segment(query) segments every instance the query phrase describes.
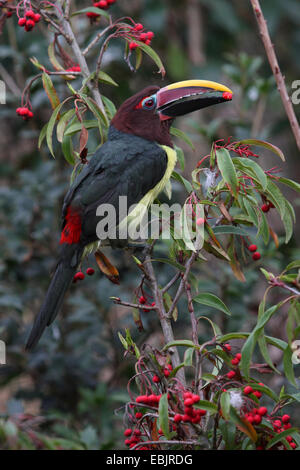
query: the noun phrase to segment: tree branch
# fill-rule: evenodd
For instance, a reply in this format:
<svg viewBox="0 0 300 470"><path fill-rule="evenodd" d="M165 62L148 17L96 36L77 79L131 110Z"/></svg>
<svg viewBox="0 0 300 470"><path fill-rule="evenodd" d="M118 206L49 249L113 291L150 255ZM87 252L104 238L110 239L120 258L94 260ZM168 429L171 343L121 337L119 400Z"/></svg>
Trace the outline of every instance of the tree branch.
<svg viewBox="0 0 300 470"><path fill-rule="evenodd" d="M261 36L268 59L274 76L276 81L277 87L279 92L293 133L299 150L300 150L300 129L298 121L296 116L289 96L286 87L284 78L281 72L275 52L273 44L272 44L268 29L267 24L260 6L259 0L250 0L252 6L255 14Z"/></svg>

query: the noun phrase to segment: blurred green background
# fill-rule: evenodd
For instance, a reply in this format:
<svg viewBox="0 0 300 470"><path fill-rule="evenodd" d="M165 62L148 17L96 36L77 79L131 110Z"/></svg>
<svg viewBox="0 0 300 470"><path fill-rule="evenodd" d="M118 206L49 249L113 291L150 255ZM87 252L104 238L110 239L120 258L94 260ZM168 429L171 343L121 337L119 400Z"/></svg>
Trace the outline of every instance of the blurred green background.
<svg viewBox="0 0 300 470"><path fill-rule="evenodd" d="M90 449L122 448L122 406L127 398L126 385L133 372L134 362L129 358L123 359L124 351L117 334L128 326L138 346L147 343L159 348L163 345L163 339L155 312L143 313L144 332L138 333L129 309L114 306L108 297L117 296L130 301L134 289L138 285L139 273L129 254L118 251L112 253L121 275L121 286L113 285L99 273L72 287L59 318L43 337L38 347L30 354L24 353L23 346L34 316L38 310L49 283L49 274L54 267L59 237L61 204L68 187L71 168L64 159L58 144L55 161L44 145L38 152L37 143L40 130L50 117L51 108L40 82L36 82L32 90L32 104L35 118L27 123L16 116L15 110L20 104L20 96L26 81L37 72L28 58L34 56L47 67L52 68L47 59L47 47L52 34L42 22L31 34L18 27L15 15L6 21L0 39L0 76L7 85L7 104L0 106L1 237L0 338L7 343L7 365L0 365L0 412L2 416L18 416L23 413L41 417L37 424L47 435L69 439ZM268 153L262 154L260 162L265 169L280 165L283 175L299 181L299 156L258 32L250 2L237 0L118 0L111 10L114 17L130 16L156 34L152 44L166 66L167 75L163 81L147 56L136 73L131 72L123 58L125 45L120 41L112 42L104 58L104 70L119 83L119 87L102 86L100 90L118 106L128 96L150 84L164 85L184 79L201 78L218 81L234 89L234 100L230 103L201 111L177 121L176 126L186 131L197 149L192 151L179 141L185 152L187 177L199 159L209 152L212 140L232 136L234 140L249 137L265 139L280 147L286 156L286 165ZM249 331L256 321L257 307L266 286L257 264L250 263L245 268L247 283L240 284L220 260L205 264L199 276L199 288L220 295L234 314L228 321L205 308L225 332L241 330ZM300 78L300 12L298 0L262 0L261 3L289 91L293 81ZM277 273L291 260L299 256L299 226L290 245L285 246L280 236L282 229L280 222L275 218L272 225L279 235L280 249L276 250L273 242L260 248L263 266ZM103 24L91 26L85 16L73 18L78 41L85 46ZM285 338L285 312L271 321L268 332L273 336ZM189 328L186 307L183 301L174 331L178 338ZM68 90L61 79L52 78L62 99ZM164 265L160 272L161 283L167 281L174 271ZM277 376L270 379L270 384L278 389L283 385L283 378ZM98 145L96 134L90 133L89 152ZM298 213L299 202L292 193L286 192ZM204 341L211 333L203 326L199 332ZM88 1L73 1L77 8L90 5ZM67 443L49 440L49 445L65 447ZM174 199L180 198L179 189L174 184ZM300 119L300 104L294 108ZM96 265L92 257L86 267ZM91 67L97 56L92 54L90 60ZM28 442L14 445L30 447ZM281 359L273 355L275 363Z"/></svg>

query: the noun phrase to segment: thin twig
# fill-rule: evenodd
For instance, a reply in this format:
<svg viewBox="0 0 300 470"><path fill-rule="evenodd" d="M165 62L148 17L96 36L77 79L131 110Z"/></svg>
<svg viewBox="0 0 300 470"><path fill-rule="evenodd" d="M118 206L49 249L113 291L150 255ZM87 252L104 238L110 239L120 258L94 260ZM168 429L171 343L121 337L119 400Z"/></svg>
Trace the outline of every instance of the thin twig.
<svg viewBox="0 0 300 470"><path fill-rule="evenodd" d="M260 6L259 0L250 0L252 6L255 14L261 36L268 59L274 76L276 81L277 87L279 92L293 133L299 150L300 150L300 129L298 121L296 116L289 96L286 87L284 78L281 72L272 42L269 33L266 21Z"/></svg>
<svg viewBox="0 0 300 470"><path fill-rule="evenodd" d="M179 272L169 281L170 282L166 284L164 288L162 288L162 293L164 293L168 291L175 283L180 277L180 272Z"/></svg>
<svg viewBox="0 0 300 470"><path fill-rule="evenodd" d="M74 33L69 20L60 14L59 11L55 11L63 29L69 38L69 42L72 48L74 54L81 69L84 78L90 78L91 74L84 56L81 50ZM105 118L109 123L106 112L98 87L98 81L93 81L92 84L90 80L86 83L91 92L101 112Z"/></svg>
<svg viewBox="0 0 300 470"><path fill-rule="evenodd" d="M174 335L171 322L171 318L167 314L164 305L163 296L162 292L159 288L153 267L151 257L149 251L146 255L144 263L143 263L145 271L150 283L154 298L160 321L162 329L166 343L173 342L174 340ZM173 348L172 360L173 368L179 367L180 363L180 359L179 354L177 348ZM185 376L184 371L182 368L178 370L177 375L184 387L185 385Z"/></svg>
<svg viewBox="0 0 300 470"><path fill-rule="evenodd" d="M136 304L119 300L117 299L113 299L113 302L118 305L121 305L127 307L136 308L146 310L155 310L157 309L156 306L149 306L142 304Z"/></svg>

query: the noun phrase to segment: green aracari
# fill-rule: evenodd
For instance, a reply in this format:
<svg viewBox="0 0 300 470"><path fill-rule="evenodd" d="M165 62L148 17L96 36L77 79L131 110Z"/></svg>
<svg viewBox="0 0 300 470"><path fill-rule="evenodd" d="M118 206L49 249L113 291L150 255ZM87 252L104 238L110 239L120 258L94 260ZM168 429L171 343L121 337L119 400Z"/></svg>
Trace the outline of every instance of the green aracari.
<svg viewBox="0 0 300 470"><path fill-rule="evenodd" d="M99 240L95 231L100 218L95 214L99 205L106 204L113 205L118 215L119 196L127 196L127 208L135 204L141 204L145 207L149 206L163 189L170 178L176 163L176 154L170 137L170 127L175 118L211 105L232 100L232 93L230 89L218 83L205 80L188 80L169 85L161 89L156 86L149 86L125 101L120 107L110 124L107 141L97 150L71 185L65 197L62 212L62 228L58 261L44 301L35 320L25 348L30 349L36 345L46 327L54 321L62 304L65 294L73 279L85 248L90 244Z"/></svg>

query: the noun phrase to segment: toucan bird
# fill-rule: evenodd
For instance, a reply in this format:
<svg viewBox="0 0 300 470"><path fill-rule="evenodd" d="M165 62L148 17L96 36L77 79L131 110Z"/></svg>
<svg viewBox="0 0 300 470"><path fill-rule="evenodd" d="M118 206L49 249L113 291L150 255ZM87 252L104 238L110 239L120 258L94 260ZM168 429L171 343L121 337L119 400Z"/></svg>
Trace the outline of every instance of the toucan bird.
<svg viewBox="0 0 300 470"><path fill-rule="evenodd" d="M170 126L175 118L205 107L233 99L231 89L215 82L203 80L188 80L169 85L161 89L156 86L149 86L125 101L120 107L110 124L107 141L100 147L84 167L71 186L65 197L62 212L63 223L60 242L61 248L58 262L44 301L35 320L26 345L27 350L33 348L37 343L46 327L53 322L62 304L64 296L73 278L82 256L85 247L91 243L97 241L96 227L100 217L96 215L97 207L102 204L111 204L118 210L119 196L127 196L127 207L142 201L147 205L151 204L163 189L170 178L176 163L176 155L170 136Z"/></svg>

